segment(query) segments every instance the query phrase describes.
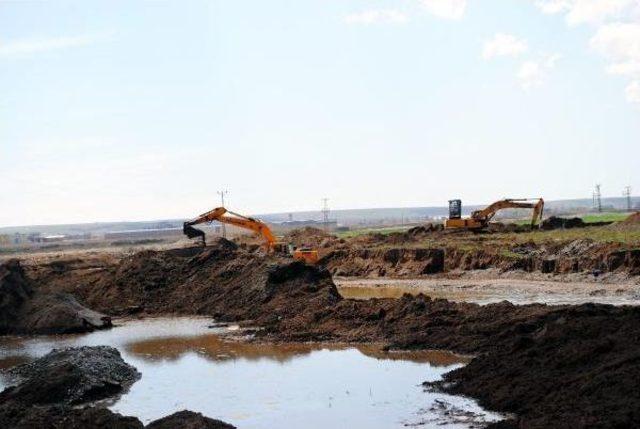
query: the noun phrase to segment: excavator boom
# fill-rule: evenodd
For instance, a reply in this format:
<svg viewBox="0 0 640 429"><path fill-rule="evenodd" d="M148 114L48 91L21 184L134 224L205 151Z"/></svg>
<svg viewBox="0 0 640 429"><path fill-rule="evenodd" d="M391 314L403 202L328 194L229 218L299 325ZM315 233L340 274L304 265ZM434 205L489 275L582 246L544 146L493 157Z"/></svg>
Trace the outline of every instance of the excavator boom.
<svg viewBox="0 0 640 429"><path fill-rule="evenodd" d="M183 231L185 235L190 238L200 237L205 245L205 233L201 230L192 227L199 224L208 223L215 221L236 226L250 230L261 235L265 240L265 245L268 250L272 250L275 244L276 240L269 227L263 222L257 219L248 217L229 211L223 207L217 207L183 224Z"/></svg>

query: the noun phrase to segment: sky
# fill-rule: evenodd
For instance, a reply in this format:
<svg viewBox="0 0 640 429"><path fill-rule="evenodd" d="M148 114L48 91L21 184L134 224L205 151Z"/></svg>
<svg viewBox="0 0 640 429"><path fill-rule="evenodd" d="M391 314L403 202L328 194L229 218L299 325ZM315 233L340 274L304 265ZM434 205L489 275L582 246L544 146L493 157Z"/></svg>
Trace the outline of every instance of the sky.
<svg viewBox="0 0 640 429"><path fill-rule="evenodd" d="M502 197L589 198L595 183L601 183L603 196L620 196L625 185L640 191L640 0L403 0L355 1L344 0L200 1L0 1L0 226L86 222L188 218L219 205L218 190L228 190L228 208L246 214L320 209L322 197L334 208L441 206L454 197L468 204L486 204Z"/></svg>

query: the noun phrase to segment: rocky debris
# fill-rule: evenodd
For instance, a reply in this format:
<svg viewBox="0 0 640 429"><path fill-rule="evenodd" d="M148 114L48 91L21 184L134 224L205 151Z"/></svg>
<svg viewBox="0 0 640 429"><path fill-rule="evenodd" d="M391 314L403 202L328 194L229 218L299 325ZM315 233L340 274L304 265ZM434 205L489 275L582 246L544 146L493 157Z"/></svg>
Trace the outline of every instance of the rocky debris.
<svg viewBox="0 0 640 429"><path fill-rule="evenodd" d="M140 377L140 373L122 359L117 349L107 346L90 347L86 346L77 348L55 349L46 355L32 362L18 366L8 371L8 376L17 384L0 392L0 401L13 400L29 404L62 404L75 405L103 399L122 393Z"/></svg>
<svg viewBox="0 0 640 429"><path fill-rule="evenodd" d="M184 410L175 413L171 415L149 423L146 427L148 429L228 429L235 429L235 427L227 423L206 417L200 413L196 413L191 411Z"/></svg>
<svg viewBox="0 0 640 429"><path fill-rule="evenodd" d="M19 261L15 260L10 260L0 265L0 334L47 334L85 332L110 327L112 322L109 317L91 310L78 303L76 299L68 294L58 293L43 293L33 288L32 281L28 279Z"/></svg>

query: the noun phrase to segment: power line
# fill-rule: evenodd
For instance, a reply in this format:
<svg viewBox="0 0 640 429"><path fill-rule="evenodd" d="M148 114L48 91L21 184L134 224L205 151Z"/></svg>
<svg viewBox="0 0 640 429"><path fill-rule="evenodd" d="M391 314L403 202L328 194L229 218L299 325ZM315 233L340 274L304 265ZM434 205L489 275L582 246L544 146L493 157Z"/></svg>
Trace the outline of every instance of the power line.
<svg viewBox="0 0 640 429"><path fill-rule="evenodd" d="M627 203L627 211L631 211L631 186L626 186L623 191L623 196L626 197Z"/></svg>
<svg viewBox="0 0 640 429"><path fill-rule="evenodd" d="M229 194L228 193L228 190L220 190L222 191L217 191L217 194L220 195L221 199L221 207L224 207L225 205L224 201L225 195ZM223 238L226 238L226 227L225 223L221 223L222 227L222 234Z"/></svg>
<svg viewBox="0 0 640 429"><path fill-rule="evenodd" d="M323 217L323 227L325 232L329 231L328 230L329 214L330 212L328 204L328 198L323 198L322 201L322 210L321 210Z"/></svg>
<svg viewBox="0 0 640 429"><path fill-rule="evenodd" d="M593 193L593 208L599 212L602 212L601 193L601 185L596 183L595 188L595 189Z"/></svg>

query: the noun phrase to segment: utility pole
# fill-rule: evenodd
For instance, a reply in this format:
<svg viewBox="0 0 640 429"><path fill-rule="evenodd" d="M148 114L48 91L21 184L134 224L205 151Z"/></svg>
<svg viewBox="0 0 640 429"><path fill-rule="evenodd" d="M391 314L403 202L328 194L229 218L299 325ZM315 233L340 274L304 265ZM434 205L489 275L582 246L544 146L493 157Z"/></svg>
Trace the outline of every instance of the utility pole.
<svg viewBox="0 0 640 429"><path fill-rule="evenodd" d="M323 225L325 233L328 232L329 211L330 212L328 204L328 198L323 198L322 201L322 210L321 210L323 217Z"/></svg>
<svg viewBox="0 0 640 429"><path fill-rule="evenodd" d="M625 198L626 196L627 204L627 211L631 212L631 186L627 186L624 188L623 195Z"/></svg>
<svg viewBox="0 0 640 429"><path fill-rule="evenodd" d="M224 199L225 195L228 194L228 190L220 190L222 191L217 191L218 195L220 195L221 199L221 207L223 207L225 206ZM226 225L223 223L221 223L222 227L222 235L226 240Z"/></svg>
<svg viewBox="0 0 640 429"><path fill-rule="evenodd" d="M602 212L601 195L601 185L596 183L595 188L595 189L593 193L593 201L594 209L598 211L598 212Z"/></svg>

